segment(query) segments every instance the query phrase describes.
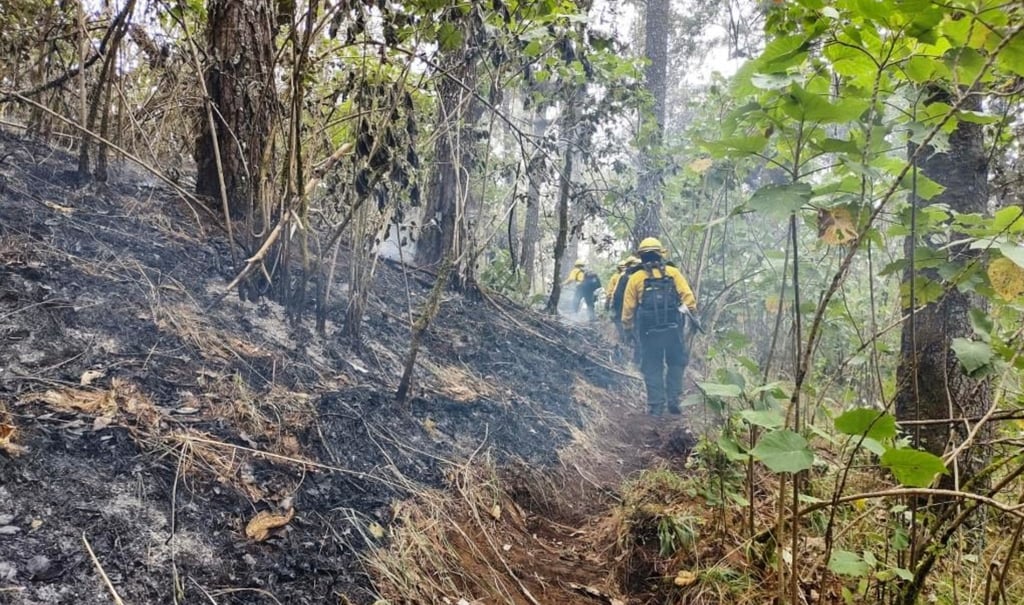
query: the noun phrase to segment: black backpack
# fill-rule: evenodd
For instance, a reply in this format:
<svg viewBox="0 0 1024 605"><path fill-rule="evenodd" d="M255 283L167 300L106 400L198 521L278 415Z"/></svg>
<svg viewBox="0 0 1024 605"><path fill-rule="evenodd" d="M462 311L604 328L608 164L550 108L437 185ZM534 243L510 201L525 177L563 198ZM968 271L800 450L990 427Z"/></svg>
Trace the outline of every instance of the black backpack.
<svg viewBox="0 0 1024 605"><path fill-rule="evenodd" d="M662 330L679 327L679 308L681 301L674 279L666 274L664 264L656 266L652 265L646 265L642 268L647 274L643 287L642 297L636 311L636 326L641 333L656 330ZM659 269L662 277L654 277L652 271L653 267Z"/></svg>
<svg viewBox="0 0 1024 605"><path fill-rule="evenodd" d="M630 278L635 271L639 270L639 265L635 265L628 268L620 278L613 294L612 303L612 309L613 317L617 320L621 319L621 314L626 286Z"/></svg>
<svg viewBox="0 0 1024 605"><path fill-rule="evenodd" d="M590 271L586 271L580 286L583 292L590 293L594 292L601 287L601 282L600 277L595 273Z"/></svg>

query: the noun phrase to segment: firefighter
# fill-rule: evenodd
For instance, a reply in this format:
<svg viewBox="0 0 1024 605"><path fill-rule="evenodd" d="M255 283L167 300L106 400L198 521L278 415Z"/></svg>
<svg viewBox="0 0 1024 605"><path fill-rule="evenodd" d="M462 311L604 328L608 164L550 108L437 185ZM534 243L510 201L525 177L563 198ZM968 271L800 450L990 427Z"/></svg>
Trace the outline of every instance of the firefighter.
<svg viewBox="0 0 1024 605"><path fill-rule="evenodd" d="M684 306L693 317L696 313L696 300L686 279L679 270L665 263L666 251L657 238L649 237L641 242L636 251L641 263L629 278L624 290L621 318L624 330L633 332L639 348L640 366L646 386L648 410L651 415L660 415L666 410L672 414L680 414L684 370L688 361L688 353L683 336L684 318L681 310Z"/></svg>

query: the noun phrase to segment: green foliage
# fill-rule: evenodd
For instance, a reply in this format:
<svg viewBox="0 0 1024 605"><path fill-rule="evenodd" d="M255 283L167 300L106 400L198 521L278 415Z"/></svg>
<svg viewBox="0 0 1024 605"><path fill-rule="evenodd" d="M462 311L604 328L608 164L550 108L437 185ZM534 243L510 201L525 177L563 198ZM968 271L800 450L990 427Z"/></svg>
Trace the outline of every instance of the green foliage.
<svg viewBox="0 0 1024 605"><path fill-rule="evenodd" d="M814 454L805 438L791 430L776 430L763 436L750 453L774 472L781 473L796 473L811 468L814 461Z"/></svg>
<svg viewBox="0 0 1024 605"><path fill-rule="evenodd" d="M835 420L835 428L842 433L854 436L865 436L878 441L893 439L897 435L896 418L890 414L871 408L859 408L844 413Z"/></svg>
<svg viewBox="0 0 1024 605"><path fill-rule="evenodd" d="M930 453L910 448L892 448L886 450L880 460L882 466L889 469L900 484L910 487L926 487L930 485L938 474L949 474L947 469L941 458Z"/></svg>

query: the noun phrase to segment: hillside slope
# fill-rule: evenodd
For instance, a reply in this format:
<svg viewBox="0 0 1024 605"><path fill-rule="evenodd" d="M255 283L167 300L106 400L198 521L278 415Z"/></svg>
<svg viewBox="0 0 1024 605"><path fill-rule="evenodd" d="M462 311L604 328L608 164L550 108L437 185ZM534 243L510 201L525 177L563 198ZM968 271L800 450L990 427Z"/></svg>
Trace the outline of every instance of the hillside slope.
<svg viewBox="0 0 1024 605"><path fill-rule="evenodd" d="M662 456L660 436L639 414L639 383L610 363L597 335L491 298L476 303L448 294L418 360L415 396L406 407L392 401L410 338L408 299L418 306L430 288L430 277L379 264L362 343L342 343L332 322L325 338L312 333L310 319L291 323L274 302L247 303L221 293L234 274L224 239L199 225L185 202L127 172L107 186L75 184L72 158L62 152L3 133L0 142L0 424L0 601L20 603L108 603L114 591L128 603L373 603L390 579L368 577L362 555L388 548L388 528L401 518L400 503L430 495L456 492L468 468L492 469L522 488L514 506L534 530L544 504L530 485L568 490L558 513L563 520L604 506L622 477ZM525 591L544 602L574 602L570 564L564 582L540 583ZM345 316L344 283L338 285L334 320ZM654 439L646 449L634 443L640 433Z"/></svg>

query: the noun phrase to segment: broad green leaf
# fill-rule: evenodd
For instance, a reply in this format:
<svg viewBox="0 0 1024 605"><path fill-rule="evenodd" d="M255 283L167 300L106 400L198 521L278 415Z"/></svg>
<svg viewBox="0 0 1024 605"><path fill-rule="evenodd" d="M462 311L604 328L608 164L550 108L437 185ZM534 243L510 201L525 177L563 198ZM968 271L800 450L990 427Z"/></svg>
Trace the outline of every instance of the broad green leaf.
<svg viewBox="0 0 1024 605"><path fill-rule="evenodd" d="M705 145L709 151L722 155L737 152L744 154L753 154L760 153L767 145L768 139L760 135L753 135L751 136L742 136L723 138L718 140L706 142Z"/></svg>
<svg viewBox="0 0 1024 605"><path fill-rule="evenodd" d="M866 437L861 440L860 446L870 452L880 457L885 451L885 446L880 442L869 437Z"/></svg>
<svg viewBox="0 0 1024 605"><path fill-rule="evenodd" d="M1018 32L1003 49L1000 53L997 59L997 64L1000 69L1013 73L1019 76L1024 76L1024 32Z"/></svg>
<svg viewBox="0 0 1024 605"><path fill-rule="evenodd" d="M698 388L708 397L738 397L743 393L739 386L732 384L709 383L705 382L703 383L697 383Z"/></svg>
<svg viewBox="0 0 1024 605"><path fill-rule="evenodd" d="M984 342L974 341L963 338L954 338L951 346L967 373L972 374L978 370L986 366L992 361L993 353L991 346Z"/></svg>
<svg viewBox="0 0 1024 605"><path fill-rule="evenodd" d="M719 447L729 460L736 462L746 462L750 457L750 455L742 451L740 446L736 440L732 437L723 433L719 438L717 443Z"/></svg>
<svg viewBox="0 0 1024 605"><path fill-rule="evenodd" d="M866 436L879 441L893 438L897 435L896 419L892 415L873 408L858 408L844 413L835 420L835 428L844 434L856 436Z"/></svg>
<svg viewBox="0 0 1024 605"><path fill-rule="evenodd" d="M751 76L751 82L755 87L765 90L780 90L800 81L800 77L796 75L786 74L764 74L758 73Z"/></svg>
<svg viewBox="0 0 1024 605"><path fill-rule="evenodd" d="M812 93L799 86L793 86L790 90L790 95L783 105L783 111L795 120L825 123L842 123L857 120L869 106L868 101L854 98L847 98L841 99L835 103L831 103L824 95Z"/></svg>
<svg viewBox="0 0 1024 605"><path fill-rule="evenodd" d="M779 37L768 43L759 57L755 60L761 72L775 72L784 71L789 67L800 62L806 54L808 37L801 35Z"/></svg>
<svg viewBox="0 0 1024 605"><path fill-rule="evenodd" d="M962 110L956 114L958 120L965 122L985 125L1000 122L1003 118L999 116L982 112Z"/></svg>
<svg viewBox="0 0 1024 605"><path fill-rule="evenodd" d="M901 485L912 487L926 487L930 485L937 474L947 474L948 472L941 458L930 453L910 448L893 448L887 450L882 456L880 462L882 466L889 469Z"/></svg>
<svg viewBox="0 0 1024 605"><path fill-rule="evenodd" d="M789 430L777 430L763 436L750 453L772 471L778 473L795 473L809 469L813 465L814 455L803 436Z"/></svg>
<svg viewBox="0 0 1024 605"><path fill-rule="evenodd" d="M1004 257L1008 258L1021 267L1024 268L1024 247L1008 242L1007 242L1000 245L999 249Z"/></svg>
<svg viewBox="0 0 1024 605"><path fill-rule="evenodd" d="M811 186L803 182L783 185L768 185L758 190L753 194L748 202L748 206L755 210L779 217L786 217L806 204L810 199L812 191Z"/></svg>
<svg viewBox="0 0 1024 605"><path fill-rule="evenodd" d="M933 58L919 55L914 55L908 59L904 67L904 70L910 80L917 83L924 83L930 81L936 71L938 60Z"/></svg>
<svg viewBox="0 0 1024 605"><path fill-rule="evenodd" d="M1017 206L1009 206L996 212L992 221L992 227L994 231L1016 233L1024 231L1024 208Z"/></svg>
<svg viewBox="0 0 1024 605"><path fill-rule="evenodd" d="M785 420L778 410L748 410L739 411L739 416L744 420L752 425L770 429L780 428L785 424Z"/></svg>
<svg viewBox="0 0 1024 605"><path fill-rule="evenodd" d="M828 568L832 571L837 574L855 577L863 577L869 574L871 570L871 566L855 553L843 550L836 550L832 554L828 563Z"/></svg>

